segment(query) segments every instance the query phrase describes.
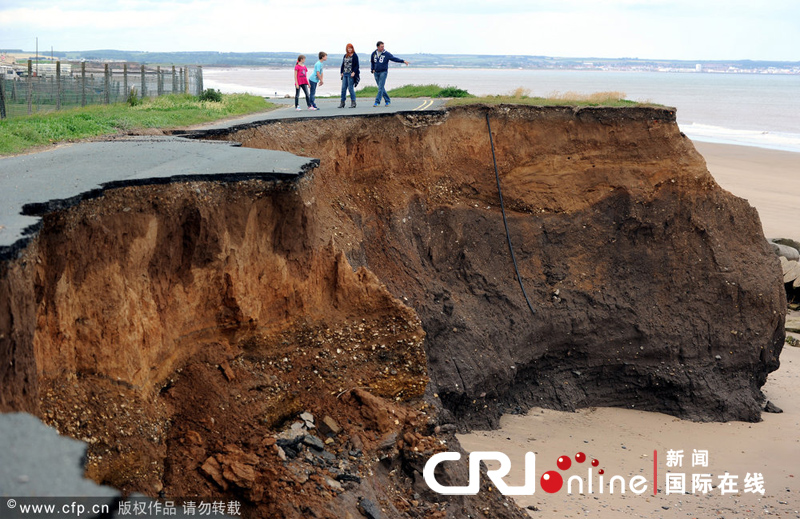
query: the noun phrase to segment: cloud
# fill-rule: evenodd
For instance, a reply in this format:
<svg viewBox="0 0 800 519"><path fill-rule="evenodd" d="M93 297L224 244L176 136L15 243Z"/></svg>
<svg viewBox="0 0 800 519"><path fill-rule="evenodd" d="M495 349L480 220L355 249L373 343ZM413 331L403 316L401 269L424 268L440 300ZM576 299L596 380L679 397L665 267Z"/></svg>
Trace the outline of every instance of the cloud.
<svg viewBox="0 0 800 519"><path fill-rule="evenodd" d="M360 52L371 51L378 39L384 40L392 52L515 54L598 57L709 58L798 59L794 50L800 47L800 7L792 0L772 0L759 4L742 0L647 0L562 0L556 3L551 0L461 0L455 3L436 0L383 0L377 13L373 3L362 0L320 0L301 10L295 2L244 0L166 0L110 0L105 2L68 0L57 3L47 0L5 0L0 8L0 46L33 48L34 36L39 36L40 46L66 50L109 48L157 51L212 50L227 52L265 51L315 52L320 49L337 50L352 41Z"/></svg>

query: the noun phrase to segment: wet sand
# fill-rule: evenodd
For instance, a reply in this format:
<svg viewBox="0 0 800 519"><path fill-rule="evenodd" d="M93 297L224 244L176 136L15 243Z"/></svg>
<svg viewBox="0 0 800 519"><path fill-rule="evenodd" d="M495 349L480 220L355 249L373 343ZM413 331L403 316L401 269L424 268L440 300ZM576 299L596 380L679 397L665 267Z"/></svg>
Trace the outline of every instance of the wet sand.
<svg viewBox="0 0 800 519"><path fill-rule="evenodd" d="M525 415L502 417L500 430L478 431L458 437L466 450L500 451L509 455L513 466L506 483L521 486L524 482L523 457L527 451L536 452L536 482L547 470L563 474L564 488L553 494L545 493L538 484L535 495L515 497L518 504L528 508L530 517L576 517L617 518L625 516L655 518L800 517L800 349L786 345L781 356L781 368L770 376L763 390L768 400L785 411L780 414L763 413L763 422L696 423L661 414L638 411L634 409L590 408L571 413L534 408ZM696 147L706 159L709 170L722 187L749 201L759 211L766 236L800 238L800 154L749 147L696 143ZM667 491L665 472L685 476L685 493ZM692 489L692 477L709 473L713 488L707 493ZM747 475L763 474L764 494L747 492ZM575 487L570 495L566 488L567 478L581 475L585 485L582 495ZM647 490L637 496L629 486L633 476L643 476ZM622 494L617 483L609 495L608 479L616 475L622 476L626 483L626 492ZM720 488L721 478L726 473L737 476L735 490ZM681 466L666 458L669 450L684 451ZM573 464L567 470L558 470L556 462L560 456L569 456ZM593 493L588 492L588 470L592 459L599 459L599 466L592 469ZM657 454L657 495L653 494L654 450ZM699 457L693 460L694 450L708 451L706 467ZM604 493L599 493L599 468L604 470ZM577 452L584 452L588 460L578 464L574 457Z"/></svg>

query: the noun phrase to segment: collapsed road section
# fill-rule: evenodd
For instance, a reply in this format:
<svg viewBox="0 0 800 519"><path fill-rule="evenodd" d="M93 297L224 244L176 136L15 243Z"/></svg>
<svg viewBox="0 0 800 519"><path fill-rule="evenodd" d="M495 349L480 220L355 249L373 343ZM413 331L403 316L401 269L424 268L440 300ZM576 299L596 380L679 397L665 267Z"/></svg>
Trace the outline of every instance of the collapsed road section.
<svg viewBox="0 0 800 519"><path fill-rule="evenodd" d="M691 142L679 131L672 108L471 107L438 112L260 122L186 135L232 171L230 179L176 174L205 175L202 156L157 166L165 181L110 178L61 196L38 196L16 206L42 222L8 220L14 233L0 271L0 411L26 411L89 445L87 476L123 491L166 496L226 496L241 499L250 517L370 517L523 517L504 497L487 491L474 496L439 496L425 486L421 468L432 453L459 448L452 433L459 428L494 426L502 412L521 412L534 405L563 409L597 405L632 407L701 420L759 420L765 377L779 366L785 308L780 266L767 247L755 209L716 185ZM269 150L320 159L296 159L293 179L259 178L236 158ZM499 203L486 116L490 119L508 223L506 234ZM436 478L443 484L464 484L467 469L454 467ZM524 300L506 241L513 241L519 271L535 314ZM127 160L158 153L146 145ZM0 162L5 182L19 180Z"/></svg>

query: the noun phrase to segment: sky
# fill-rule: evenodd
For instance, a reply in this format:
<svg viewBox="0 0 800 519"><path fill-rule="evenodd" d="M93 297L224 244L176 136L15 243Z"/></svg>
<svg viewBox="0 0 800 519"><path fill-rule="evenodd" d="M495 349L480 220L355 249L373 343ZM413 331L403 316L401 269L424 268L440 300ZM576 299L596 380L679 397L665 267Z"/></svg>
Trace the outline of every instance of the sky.
<svg viewBox="0 0 800 519"><path fill-rule="evenodd" d="M35 50L37 37L40 52L105 49L140 51L299 52L313 54L320 50L337 53L353 42L357 52L372 52L378 39L386 42L386 49L397 55L416 53L533 55L576 57L708 60L757 60L800 61L800 0L519 0L381 0L294 1L248 0L0 0L0 49Z"/></svg>

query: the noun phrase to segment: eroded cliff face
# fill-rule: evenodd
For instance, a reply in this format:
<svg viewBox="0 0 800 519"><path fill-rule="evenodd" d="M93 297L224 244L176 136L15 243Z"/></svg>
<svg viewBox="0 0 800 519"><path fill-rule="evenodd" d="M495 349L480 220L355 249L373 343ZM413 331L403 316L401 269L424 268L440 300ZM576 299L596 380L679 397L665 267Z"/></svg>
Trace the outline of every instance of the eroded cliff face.
<svg viewBox="0 0 800 519"><path fill-rule="evenodd" d="M423 320L431 381L443 404L463 425L494 425L500 414L536 405L567 409L595 405L634 407L700 420L760 420L761 386L776 367L783 342L784 306L777 260L768 252L755 209L717 186L689 139L680 133L672 109L639 109L499 107L454 109L443 115L404 115L345 121L311 121L246 127L226 137L254 146L306 152L322 158L314 193L330 234L347 236L345 249L352 264L370 268L397 296L406 298ZM532 316L519 292L499 210L485 114L489 111L504 196L521 275L538 313Z"/></svg>
<svg viewBox="0 0 800 519"><path fill-rule="evenodd" d="M126 490L184 496L223 493L244 498L252 515L341 517L357 509L356 495L369 496L392 516L513 517L519 513L485 492L475 497L439 499L419 478L424 460L435 450L454 448L451 426L494 426L501 413L523 411L533 405L567 409L595 405L634 407L703 420L758 420L765 376L778 367L785 309L780 266L767 247L755 209L718 187L669 109L469 107L442 113L279 121L201 135L321 158L320 167L295 183L191 183L110 190L104 196L46 216L39 235L18 260L2 265L0 284L0 410L29 410L73 436L92 440L88 475ZM303 411L332 417L342 428L327 448L335 459L281 461L274 436ZM531 314L519 290L506 243L485 116L490 115L509 226L521 276L537 313ZM359 477L340 489L329 481L336 473Z"/></svg>

